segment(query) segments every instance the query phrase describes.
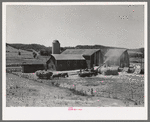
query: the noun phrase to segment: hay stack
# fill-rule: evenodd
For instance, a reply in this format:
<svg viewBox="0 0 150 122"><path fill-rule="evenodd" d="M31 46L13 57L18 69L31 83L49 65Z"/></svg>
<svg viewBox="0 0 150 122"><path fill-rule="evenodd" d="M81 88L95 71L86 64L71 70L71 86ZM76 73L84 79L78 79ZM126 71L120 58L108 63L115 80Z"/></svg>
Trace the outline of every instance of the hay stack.
<svg viewBox="0 0 150 122"><path fill-rule="evenodd" d="M134 66L133 68L129 68L128 74L129 73L134 73L135 69Z"/></svg>
<svg viewBox="0 0 150 122"><path fill-rule="evenodd" d="M138 64L135 69L134 74L140 74L141 72L141 68Z"/></svg>
<svg viewBox="0 0 150 122"><path fill-rule="evenodd" d="M46 78L50 79L50 77L51 77L53 73L48 71L40 70L35 72L37 77L42 78Z"/></svg>
<svg viewBox="0 0 150 122"><path fill-rule="evenodd" d="M129 68L128 67L124 67L122 71L123 72L127 72L128 73L129 72Z"/></svg>
<svg viewBox="0 0 150 122"><path fill-rule="evenodd" d="M119 67L102 67L100 70L100 72L104 75L118 75L118 71Z"/></svg>
<svg viewBox="0 0 150 122"><path fill-rule="evenodd" d="M100 74L102 74L101 69L100 67L98 70L99 75Z"/></svg>
<svg viewBox="0 0 150 122"><path fill-rule="evenodd" d="M123 71L123 68L119 67L118 71L121 72Z"/></svg>

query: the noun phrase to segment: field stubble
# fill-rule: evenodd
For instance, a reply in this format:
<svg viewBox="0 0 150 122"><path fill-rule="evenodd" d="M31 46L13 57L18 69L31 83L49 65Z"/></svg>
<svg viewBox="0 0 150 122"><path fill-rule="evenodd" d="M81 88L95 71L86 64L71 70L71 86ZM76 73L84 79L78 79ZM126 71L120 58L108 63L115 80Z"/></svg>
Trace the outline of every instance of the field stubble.
<svg viewBox="0 0 150 122"><path fill-rule="evenodd" d="M65 95L58 95L57 98L60 98L60 102L58 99L56 103L55 99L49 103L55 103L52 105L47 105L46 103L43 105L51 106L55 106L59 105L66 106L71 104L68 104L68 101L63 103L63 100L61 98L69 99L70 102L75 102L70 105L75 106L73 105L82 106L96 106L97 104L92 102L88 104L83 100L92 99L104 98L107 99L116 100L120 99L123 103L124 104L120 103L122 107L123 106L136 106L134 105L143 106L144 104L144 77L142 76L124 76L124 75L119 77L115 76L110 76L104 77L106 76L100 76L88 78L81 78L75 75L69 77L64 79L64 78L59 79L47 80L42 80L37 78L35 74L31 73L30 74L22 73L14 73L17 75L31 80L38 81L35 83L42 83L43 85L50 86L50 87L57 86L58 88L54 94L58 94L57 93L61 88L69 91L69 95L63 96ZM103 106L105 104L101 101L99 101L99 106ZM73 98L72 95L79 96ZM138 78L140 80L132 80ZM37 104L34 106L38 106ZM109 105L112 106L114 105Z"/></svg>

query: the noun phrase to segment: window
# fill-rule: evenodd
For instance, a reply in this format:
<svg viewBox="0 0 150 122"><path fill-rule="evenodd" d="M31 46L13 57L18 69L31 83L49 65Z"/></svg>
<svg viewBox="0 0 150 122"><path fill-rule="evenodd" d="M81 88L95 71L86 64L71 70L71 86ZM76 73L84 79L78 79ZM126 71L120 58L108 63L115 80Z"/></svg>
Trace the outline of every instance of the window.
<svg viewBox="0 0 150 122"><path fill-rule="evenodd" d="M74 64L77 64L77 61L74 61Z"/></svg>
<svg viewBox="0 0 150 122"><path fill-rule="evenodd" d="M74 66L77 66L77 61L74 61Z"/></svg>
<svg viewBox="0 0 150 122"><path fill-rule="evenodd" d="M70 61L67 61L67 65L70 66Z"/></svg>
<svg viewBox="0 0 150 122"><path fill-rule="evenodd" d="M83 61L80 61L81 65L83 65Z"/></svg>

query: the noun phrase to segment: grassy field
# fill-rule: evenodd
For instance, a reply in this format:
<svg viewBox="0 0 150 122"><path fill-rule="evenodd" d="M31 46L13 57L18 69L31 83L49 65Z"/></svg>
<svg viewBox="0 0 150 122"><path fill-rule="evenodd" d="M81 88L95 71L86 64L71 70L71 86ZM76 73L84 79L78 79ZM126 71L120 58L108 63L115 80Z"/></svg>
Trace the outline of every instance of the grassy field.
<svg viewBox="0 0 150 122"><path fill-rule="evenodd" d="M35 58L34 59L32 52L29 52L21 53L21 55L17 55L19 54L14 52L8 52L10 53L6 53L6 66L8 67L21 66L22 63L36 63L37 62L38 63L43 61Z"/></svg>
<svg viewBox="0 0 150 122"><path fill-rule="evenodd" d="M76 75L73 75L69 77L64 79L65 78L50 80L42 80L37 78L35 74L29 73L31 74L23 73L13 73L24 78L18 78L13 81L20 83L21 83L24 79L27 83L30 82L34 86L38 85L43 86L43 87L46 91L45 90L45 94L49 93L48 89L47 89L49 86L49 89L54 89L55 93L51 91L53 95L59 96L59 93L62 93L67 94L64 92L71 93L71 95L67 97L63 95L64 99L62 100L72 100L69 102L73 102L74 104L71 105L75 106L97 106L97 103L99 106L144 106L144 77L142 76L131 76L135 79L141 78L140 79L140 81L135 81L137 82L131 80L131 84L130 81L124 79L130 78L130 76L125 76L120 74L120 77L116 76L109 76L105 77L100 75L96 77L86 78L81 78ZM106 101L104 104L102 101L100 105L96 102L102 100L105 99ZM88 100L93 104L88 104L90 105L84 103L84 102ZM78 104L74 103L77 99L78 102L80 102L83 104ZM113 105L114 101L120 102L115 105ZM13 74L9 74L7 80L8 84L9 82L9 76ZM13 99L9 99L8 102L8 107L10 103L10 101ZM63 89L65 91L58 92ZM41 88L36 89L41 91ZM38 96L37 99L40 99L40 96ZM58 105L52 104L56 107ZM36 94L40 95L40 92ZM27 100L26 102L30 101L31 100ZM63 102L61 105L64 106ZM71 104L68 103L66 106ZM10 104L13 106L13 103ZM78 97L80 100L78 101ZM16 77L18 76L13 76ZM9 88L8 91L10 90ZM76 96L75 98L73 97Z"/></svg>
<svg viewBox="0 0 150 122"><path fill-rule="evenodd" d="M107 98L94 96L88 95L90 96L85 96L78 94L75 93L71 90L64 88L52 86L52 85L47 79L47 83L45 82L46 83L35 82L35 81L24 78L21 78L15 75L7 73L6 90L7 95L6 96L6 106L9 107L13 106L14 107L22 106L22 107L26 106L27 107L115 107L124 106L125 108L126 104L123 101L116 99ZM134 105L129 105L132 106Z"/></svg>

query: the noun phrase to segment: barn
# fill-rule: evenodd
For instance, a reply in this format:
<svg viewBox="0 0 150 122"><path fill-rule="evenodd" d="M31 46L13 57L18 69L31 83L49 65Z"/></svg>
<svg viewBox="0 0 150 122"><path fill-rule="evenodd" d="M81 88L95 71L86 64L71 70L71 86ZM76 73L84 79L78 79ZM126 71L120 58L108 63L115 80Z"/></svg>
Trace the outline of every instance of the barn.
<svg viewBox="0 0 150 122"><path fill-rule="evenodd" d="M65 55L65 54L69 55L67 54L74 55L76 54L81 55L85 58L86 62L88 68L91 68L95 66L99 66L99 65L103 64L103 57L100 49L67 49L61 53Z"/></svg>
<svg viewBox="0 0 150 122"><path fill-rule="evenodd" d="M75 55L69 54L52 54L49 59L46 63L47 65L47 69L50 70L60 71L71 70L79 69L83 69L87 68L86 62L83 56L78 54L73 54Z"/></svg>
<svg viewBox="0 0 150 122"><path fill-rule="evenodd" d="M128 49L109 49L105 55L104 58L104 63L108 66L118 66L122 68L125 67L129 67L130 62L129 61L129 56L127 50Z"/></svg>

